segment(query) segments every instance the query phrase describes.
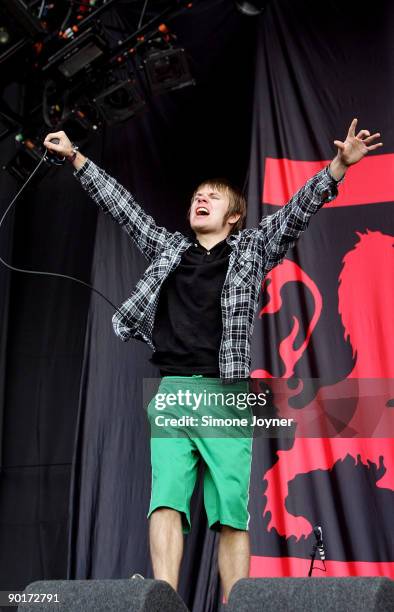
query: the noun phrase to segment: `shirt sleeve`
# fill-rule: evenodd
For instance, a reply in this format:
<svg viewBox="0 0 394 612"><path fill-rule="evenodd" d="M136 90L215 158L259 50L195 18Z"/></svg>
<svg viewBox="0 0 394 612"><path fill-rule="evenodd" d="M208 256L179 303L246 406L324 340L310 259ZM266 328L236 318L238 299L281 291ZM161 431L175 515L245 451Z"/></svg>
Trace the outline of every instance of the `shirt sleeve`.
<svg viewBox="0 0 394 612"><path fill-rule="evenodd" d="M337 181L332 177L328 165L305 183L303 187L290 199L288 203L275 213L263 217L260 223L258 232L265 261L265 274L283 259L288 249L294 245L301 234L307 228L311 218L324 204L336 198L338 194L338 184L343 183L344 177Z"/></svg>
<svg viewBox="0 0 394 612"><path fill-rule="evenodd" d="M173 235L166 228L158 226L150 215L146 214L131 194L117 180L110 176L93 162L87 159L81 168L72 173L93 200L98 204L105 214L110 214L132 238L142 253L150 260L165 248L167 241Z"/></svg>

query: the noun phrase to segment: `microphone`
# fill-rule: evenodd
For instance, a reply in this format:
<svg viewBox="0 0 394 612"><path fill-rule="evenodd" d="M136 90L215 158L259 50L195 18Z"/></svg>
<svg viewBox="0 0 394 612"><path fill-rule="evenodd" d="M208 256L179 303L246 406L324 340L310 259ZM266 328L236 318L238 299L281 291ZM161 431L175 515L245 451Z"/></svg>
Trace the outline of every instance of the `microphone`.
<svg viewBox="0 0 394 612"><path fill-rule="evenodd" d="M323 540L323 535L322 528L320 525L316 525L313 529L314 534L316 539L316 545L321 561L324 562L326 557L325 556L325 550Z"/></svg>
<svg viewBox="0 0 394 612"><path fill-rule="evenodd" d="M61 157L55 152L48 149L47 148L44 156L44 160L54 165L59 166L63 165L66 160L65 156ZM56 138L51 138L50 141L54 144L59 144L60 140L61 139L54 137Z"/></svg>

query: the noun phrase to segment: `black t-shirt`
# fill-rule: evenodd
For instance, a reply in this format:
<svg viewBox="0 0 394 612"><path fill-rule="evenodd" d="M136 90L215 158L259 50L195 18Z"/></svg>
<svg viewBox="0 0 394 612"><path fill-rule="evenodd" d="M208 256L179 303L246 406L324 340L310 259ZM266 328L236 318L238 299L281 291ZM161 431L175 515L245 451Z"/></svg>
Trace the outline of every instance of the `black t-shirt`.
<svg viewBox="0 0 394 612"><path fill-rule="evenodd" d="M208 251L194 237L194 243L183 254L179 264L163 283L160 293L153 331L153 341L155 348L151 361L159 367L162 375L182 375L201 374L219 376L218 357L222 334L221 294L228 267L231 248L224 239Z"/></svg>

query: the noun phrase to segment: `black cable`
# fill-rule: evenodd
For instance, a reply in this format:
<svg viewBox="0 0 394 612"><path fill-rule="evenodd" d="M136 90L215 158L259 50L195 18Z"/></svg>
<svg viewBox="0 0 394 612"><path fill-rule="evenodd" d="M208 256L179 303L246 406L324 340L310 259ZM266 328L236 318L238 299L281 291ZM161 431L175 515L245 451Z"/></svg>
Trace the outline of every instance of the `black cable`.
<svg viewBox="0 0 394 612"><path fill-rule="evenodd" d="M138 30L141 28L145 14L148 3L149 0L145 0L141 13L139 21L137 28Z"/></svg>
<svg viewBox="0 0 394 612"><path fill-rule="evenodd" d="M40 19L42 18L42 14L45 7L46 0L42 0L40 8L38 14L38 19Z"/></svg>
<svg viewBox="0 0 394 612"><path fill-rule="evenodd" d="M104 299L113 308L120 314L127 319L124 313L123 313L101 292L86 282L68 275L58 273L41 271L24 269L13 266L9 264L0 256L0 261L4 266L13 271L31 274L54 277L65 278L73 281L85 286L94 291ZM8 213L15 202L30 181L36 173L42 164L46 159L46 152L43 156L31 174L14 197L0 220L0 229Z"/></svg>
<svg viewBox="0 0 394 612"><path fill-rule="evenodd" d="M71 2L70 5L68 8L67 12L59 29L59 32L63 32L64 29L72 13L72 9L73 7Z"/></svg>

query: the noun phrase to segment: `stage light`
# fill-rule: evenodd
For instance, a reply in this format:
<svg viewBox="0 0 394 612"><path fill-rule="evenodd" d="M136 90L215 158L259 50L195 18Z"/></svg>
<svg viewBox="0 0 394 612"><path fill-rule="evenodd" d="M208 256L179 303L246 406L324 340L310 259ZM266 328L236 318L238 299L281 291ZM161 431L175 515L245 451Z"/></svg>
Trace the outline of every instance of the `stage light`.
<svg viewBox="0 0 394 612"><path fill-rule="evenodd" d="M8 163L2 165L2 170L6 171L18 181L22 183L26 181L40 160L43 152L41 147L29 137L25 138L23 134L19 133L14 137L18 147L17 151ZM43 168L38 174L42 176L46 170Z"/></svg>
<svg viewBox="0 0 394 612"><path fill-rule="evenodd" d="M169 50L152 51L148 51L144 61L147 79L152 93L156 94L165 91L178 89L190 85L194 85L195 81L191 76L184 49L167 49Z"/></svg>
<svg viewBox="0 0 394 612"><path fill-rule="evenodd" d="M110 125L124 121L133 116L144 109L146 103L139 90L136 81L132 79L128 79L112 85L95 97L93 101L104 120Z"/></svg>
<svg viewBox="0 0 394 612"><path fill-rule="evenodd" d="M262 13L268 4L268 0L262 0L250 2L251 1L247 1L235 0L235 4L238 10L242 13L248 16L256 16Z"/></svg>
<svg viewBox="0 0 394 612"><path fill-rule="evenodd" d="M64 84L60 84L48 79L43 88L42 109L42 115L46 126L52 131L64 130L66 133L71 132L72 138L77 144L86 138L93 131L97 130L101 123L96 107L90 102L91 94L89 91L89 83L86 83L82 89L76 94Z"/></svg>
<svg viewBox="0 0 394 612"><path fill-rule="evenodd" d="M10 35L8 30L4 27L0 27L0 43L1 45L5 45L9 43L10 39Z"/></svg>
<svg viewBox="0 0 394 612"><path fill-rule="evenodd" d="M103 58L108 46L106 42L98 35L90 29L80 35L76 38L72 40L56 53L49 58L47 63L43 68L43 72L55 67L67 78L72 78L83 70L89 68L99 58Z"/></svg>

